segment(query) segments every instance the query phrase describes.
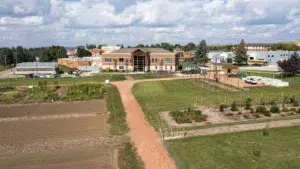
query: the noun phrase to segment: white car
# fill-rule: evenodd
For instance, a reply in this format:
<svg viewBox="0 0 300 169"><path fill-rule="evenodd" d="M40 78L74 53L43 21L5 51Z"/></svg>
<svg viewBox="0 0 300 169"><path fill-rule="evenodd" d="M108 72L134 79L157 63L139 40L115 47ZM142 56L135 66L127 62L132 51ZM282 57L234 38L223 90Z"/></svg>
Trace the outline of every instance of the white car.
<svg viewBox="0 0 300 169"><path fill-rule="evenodd" d="M252 84L257 84L258 83L257 80L256 80L253 78L248 78L244 81L247 83Z"/></svg>

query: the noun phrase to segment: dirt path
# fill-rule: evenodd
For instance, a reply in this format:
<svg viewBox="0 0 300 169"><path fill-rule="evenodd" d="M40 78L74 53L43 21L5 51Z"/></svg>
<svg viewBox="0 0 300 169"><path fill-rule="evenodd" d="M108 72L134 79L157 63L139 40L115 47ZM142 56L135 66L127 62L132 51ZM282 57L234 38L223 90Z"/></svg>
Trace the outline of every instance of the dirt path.
<svg viewBox="0 0 300 169"><path fill-rule="evenodd" d="M131 139L134 143L137 149L139 155L143 161L145 165L145 169L176 169L175 163L164 148L163 143L160 138L159 134L154 130L148 122L142 110L137 101L134 97L131 90L133 86L136 81L128 81L124 82L113 82L118 88L122 101L125 110L127 114L126 119L131 132L130 133ZM156 78L151 80L157 80ZM149 81L148 79L144 81Z"/></svg>
<svg viewBox="0 0 300 169"><path fill-rule="evenodd" d="M185 131L174 132L170 133L170 135L165 137L165 140L169 140L180 139L186 137L198 136L205 135L212 135L226 133L240 132L245 131L256 130L260 130L264 128L265 128L268 124L269 128L274 128L290 126L295 126L300 125L300 119L294 119L292 120L287 120L275 121L259 123L249 124L244 124L229 126L216 127L204 129L200 129L188 131L187 131L185 135Z"/></svg>

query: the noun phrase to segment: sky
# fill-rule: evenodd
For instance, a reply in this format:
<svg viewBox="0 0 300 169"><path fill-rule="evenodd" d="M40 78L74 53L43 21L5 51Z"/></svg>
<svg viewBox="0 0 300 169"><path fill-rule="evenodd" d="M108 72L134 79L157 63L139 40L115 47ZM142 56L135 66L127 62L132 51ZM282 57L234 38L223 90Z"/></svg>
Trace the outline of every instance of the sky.
<svg viewBox="0 0 300 169"><path fill-rule="evenodd" d="M242 38L248 43L261 43L291 41L300 40L300 0L1 0L0 7L0 46L15 46L19 45L27 47L34 47L54 45L60 45L71 47L88 44L103 44L114 45L118 44L131 45L136 45L140 43L147 44L152 44L164 42L186 44L189 42L199 43L200 40L205 39L208 44L237 44Z"/></svg>

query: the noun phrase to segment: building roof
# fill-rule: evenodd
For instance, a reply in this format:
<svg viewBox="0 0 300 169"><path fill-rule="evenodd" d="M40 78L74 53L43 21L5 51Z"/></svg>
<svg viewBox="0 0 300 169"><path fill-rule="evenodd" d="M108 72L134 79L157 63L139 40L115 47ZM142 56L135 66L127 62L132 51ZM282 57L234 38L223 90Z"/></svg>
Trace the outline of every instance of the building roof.
<svg viewBox="0 0 300 169"><path fill-rule="evenodd" d="M16 68L37 68L35 67L42 68L53 68L57 67L57 62L25 62L21 63L18 63L16 66Z"/></svg>
<svg viewBox="0 0 300 169"><path fill-rule="evenodd" d="M131 53L138 49L143 51L143 52L158 53L173 53L169 51L161 48L122 48L118 50L116 50L110 53Z"/></svg>

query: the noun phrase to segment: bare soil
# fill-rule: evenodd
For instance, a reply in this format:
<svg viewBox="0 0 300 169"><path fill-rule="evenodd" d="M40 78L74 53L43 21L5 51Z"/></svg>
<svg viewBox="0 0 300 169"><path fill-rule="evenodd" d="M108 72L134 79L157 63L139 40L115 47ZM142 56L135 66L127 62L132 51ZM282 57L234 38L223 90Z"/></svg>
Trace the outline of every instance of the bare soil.
<svg viewBox="0 0 300 169"><path fill-rule="evenodd" d="M117 163L114 153L129 139L125 136L110 136L108 131L107 118L108 114L106 112L104 100L93 100L84 102L40 104L18 105L0 106L0 168L8 169L13 168L21 169L26 168L32 169L49 168L63 169L68 168L82 168L117 169Z"/></svg>
<svg viewBox="0 0 300 169"><path fill-rule="evenodd" d="M0 118L14 117L33 116L39 116L52 115L78 113L91 113L96 112L101 113L105 113L106 109L105 108L105 101L103 100L92 100L90 101L66 102L49 103L33 104L24 105L20 104L16 105L4 105L0 106Z"/></svg>

